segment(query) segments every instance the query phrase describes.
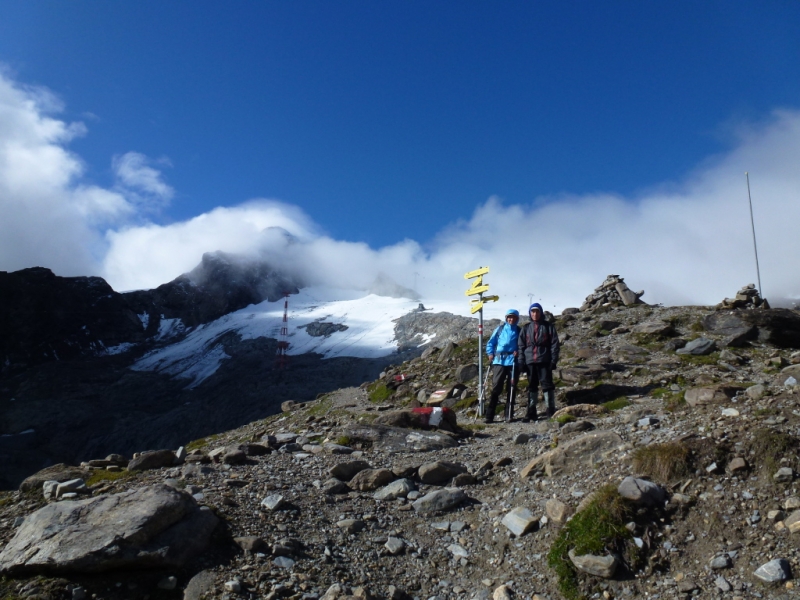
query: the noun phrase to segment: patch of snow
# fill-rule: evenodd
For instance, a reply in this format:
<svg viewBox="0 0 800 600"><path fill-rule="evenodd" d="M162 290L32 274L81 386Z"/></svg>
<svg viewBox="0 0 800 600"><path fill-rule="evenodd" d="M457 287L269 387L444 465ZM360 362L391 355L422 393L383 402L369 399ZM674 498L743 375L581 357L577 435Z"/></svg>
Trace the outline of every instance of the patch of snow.
<svg viewBox="0 0 800 600"><path fill-rule="evenodd" d="M328 358L343 356L366 358L375 358L389 355L397 349L394 333L394 320L410 312L417 307L419 302L403 298L393 298L355 292L320 288L305 288L298 294L289 296L289 324L322 321L345 325L347 330L337 331L326 337L313 337L306 330L290 326L288 355L293 355L314 352ZM137 370L151 370L193 380L189 387L196 386L216 371L223 360L229 357L217 341L224 333L235 332L244 340L266 337L279 340L283 319L284 300L273 302L266 301L256 305L252 305L197 328L180 341L147 354L132 367Z"/></svg>
<svg viewBox="0 0 800 600"><path fill-rule="evenodd" d="M19 433L18 435L23 435L36 433L34 429L28 429Z"/></svg>
<svg viewBox="0 0 800 600"><path fill-rule="evenodd" d="M140 320L142 323L143 329L146 330L149 324L150 315L146 312L143 313L139 315L137 315Z"/></svg>
<svg viewBox="0 0 800 600"><path fill-rule="evenodd" d="M429 343L436 337L436 333L431 333L433 334L421 334L420 336L422 340L422 342L416 347L420 347Z"/></svg>
<svg viewBox="0 0 800 600"><path fill-rule="evenodd" d="M186 329L181 319L177 318L173 319L166 319L162 317L159 326L159 330L155 337L156 340L162 340L174 337L183 333Z"/></svg>
<svg viewBox="0 0 800 600"><path fill-rule="evenodd" d="M105 348L105 353L108 355L115 355L123 353L135 347L136 344L132 343L125 342L115 346Z"/></svg>

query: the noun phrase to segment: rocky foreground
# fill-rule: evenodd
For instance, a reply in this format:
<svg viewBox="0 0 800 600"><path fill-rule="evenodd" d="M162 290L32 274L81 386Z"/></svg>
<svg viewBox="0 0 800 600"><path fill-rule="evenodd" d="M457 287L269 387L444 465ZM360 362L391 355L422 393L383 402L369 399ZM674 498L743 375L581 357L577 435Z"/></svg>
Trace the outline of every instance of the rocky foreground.
<svg viewBox="0 0 800 600"><path fill-rule="evenodd" d="M800 313L777 309L627 306L598 301L588 311L569 310L556 321L564 343L558 378L558 412L555 419L533 423L474 424L476 342L449 344L385 371L380 379L357 388L342 389L305 404L286 403L282 414L194 442L183 449L142 453L130 459L117 455L71 467L62 464L25 480L20 491L0 494L0 598L286 598L306 600L345 598L605 598L790 598L798 595L794 577L800 574L800 491L798 485L800 434ZM443 410L412 412L420 404Z"/></svg>

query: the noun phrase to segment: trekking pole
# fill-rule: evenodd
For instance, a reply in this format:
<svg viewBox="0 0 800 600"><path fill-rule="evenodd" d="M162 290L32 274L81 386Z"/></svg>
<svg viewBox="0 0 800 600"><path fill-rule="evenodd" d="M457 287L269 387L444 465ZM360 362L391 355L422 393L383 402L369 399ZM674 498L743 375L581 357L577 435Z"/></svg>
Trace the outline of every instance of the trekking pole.
<svg viewBox="0 0 800 600"><path fill-rule="evenodd" d="M487 369L486 376L483 385L479 391L478 404L478 409L476 412L474 421L477 421L477 418L484 416L485 391L488 381L491 370Z"/></svg>
<svg viewBox="0 0 800 600"><path fill-rule="evenodd" d="M516 359L512 364L511 378L509 382L509 398L506 411L506 422L508 423L512 422L513 418L514 408L514 396L515 398L514 389L514 379L515 373Z"/></svg>

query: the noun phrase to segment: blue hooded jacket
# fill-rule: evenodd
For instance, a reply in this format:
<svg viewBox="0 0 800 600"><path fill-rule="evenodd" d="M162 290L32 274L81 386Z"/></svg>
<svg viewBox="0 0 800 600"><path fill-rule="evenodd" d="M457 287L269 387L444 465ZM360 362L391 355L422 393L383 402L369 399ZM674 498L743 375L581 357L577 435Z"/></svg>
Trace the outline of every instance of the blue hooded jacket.
<svg viewBox="0 0 800 600"><path fill-rule="evenodd" d="M510 324L506 322L495 329L486 346L486 353L490 355L494 355L493 364L499 365L510 366L514 364L516 360L514 353L518 348L518 340L520 329L517 324Z"/></svg>

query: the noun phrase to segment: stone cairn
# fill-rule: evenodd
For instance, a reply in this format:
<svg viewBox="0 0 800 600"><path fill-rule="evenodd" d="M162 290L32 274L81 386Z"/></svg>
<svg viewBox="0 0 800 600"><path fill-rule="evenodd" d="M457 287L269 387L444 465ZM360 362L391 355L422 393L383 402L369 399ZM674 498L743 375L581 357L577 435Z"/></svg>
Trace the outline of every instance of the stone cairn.
<svg viewBox="0 0 800 600"><path fill-rule="evenodd" d="M646 304L639 299L644 293L644 291L635 292L629 289L622 278L618 275L608 275L604 282L591 294L586 298L583 304L580 308L581 311L592 311L602 307L629 306L639 304Z"/></svg>
<svg viewBox="0 0 800 600"><path fill-rule="evenodd" d="M756 288L755 284L751 283L745 286L736 294L734 298L725 298L722 302L715 306L717 310L740 309L757 309L755 308L769 309L770 305L766 299L761 298L759 292Z"/></svg>

